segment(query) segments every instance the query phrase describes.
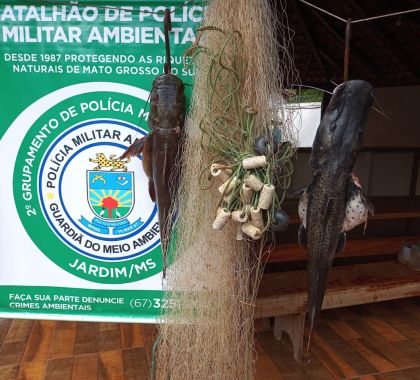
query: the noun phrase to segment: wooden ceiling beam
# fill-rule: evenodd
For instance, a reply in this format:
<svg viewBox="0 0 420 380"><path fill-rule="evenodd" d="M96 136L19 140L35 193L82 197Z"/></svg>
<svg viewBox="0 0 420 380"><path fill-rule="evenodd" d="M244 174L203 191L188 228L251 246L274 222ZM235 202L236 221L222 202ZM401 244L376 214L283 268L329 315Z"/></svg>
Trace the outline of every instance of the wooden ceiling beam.
<svg viewBox="0 0 420 380"><path fill-rule="evenodd" d="M307 18L304 13L300 8L300 4L298 0L293 0L295 1L291 1L292 6L303 29L306 39L310 46L312 51L316 58L316 59L324 72L325 76L327 80L331 77L332 73L327 68L319 53L316 42L312 36L316 35L310 28L311 23Z"/></svg>
<svg viewBox="0 0 420 380"><path fill-rule="evenodd" d="M350 55L354 55L360 61L365 64L369 71L375 75L378 70L378 66L374 65L368 56L364 52L357 48L353 42L350 48ZM316 11L311 8L311 11L319 21L331 34L337 40L343 45L343 57L344 55L344 47L345 45L344 32L343 35L339 32L328 22L324 16L322 16Z"/></svg>
<svg viewBox="0 0 420 380"><path fill-rule="evenodd" d="M367 21L368 26L379 36L383 38L387 46L392 50L395 55L408 70L410 72L416 77L420 75L420 70L418 66L411 58L411 52L407 50L402 48L400 43L395 39L393 35L386 30L381 22ZM351 1L350 3L351 7L357 11L361 18L366 18L367 16L365 11L361 5L356 1Z"/></svg>

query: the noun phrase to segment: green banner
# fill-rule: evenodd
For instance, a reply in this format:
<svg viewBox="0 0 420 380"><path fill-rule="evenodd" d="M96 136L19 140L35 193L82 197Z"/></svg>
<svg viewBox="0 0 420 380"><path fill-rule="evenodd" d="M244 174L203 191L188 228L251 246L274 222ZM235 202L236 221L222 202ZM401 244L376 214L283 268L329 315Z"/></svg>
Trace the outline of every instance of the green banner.
<svg viewBox="0 0 420 380"><path fill-rule="evenodd" d="M96 290L58 287L20 286L2 286L0 296L0 306L12 317L19 317L27 318L29 313L34 318L54 319L58 316L68 315L68 319L78 319L95 321L105 320L148 321L153 321L165 308L174 307L173 301L163 297L163 291L153 290L144 291L132 290Z"/></svg>
<svg viewBox="0 0 420 380"><path fill-rule="evenodd" d="M163 16L166 7L171 11L172 29L170 33L172 64L172 74L179 76L186 85L186 96L190 97L193 69L184 67L183 52L195 40L195 29L202 19L204 9L202 2L166 1L110 1L102 0L76 3L54 2L0 1L0 71L0 93L2 108L0 115L0 157L3 163L0 168L1 187L0 224L0 316L17 315L89 320L146 320L159 316L162 307L162 265L157 207L149 198L147 177L142 168L141 157L120 160L121 155L134 140L148 134L149 96L155 78L163 74L165 59Z"/></svg>

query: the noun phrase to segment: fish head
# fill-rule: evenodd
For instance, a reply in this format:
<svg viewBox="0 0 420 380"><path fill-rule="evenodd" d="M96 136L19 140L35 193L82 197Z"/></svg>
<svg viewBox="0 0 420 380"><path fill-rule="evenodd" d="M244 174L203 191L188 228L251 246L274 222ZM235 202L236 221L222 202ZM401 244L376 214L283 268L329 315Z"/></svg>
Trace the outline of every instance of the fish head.
<svg viewBox="0 0 420 380"><path fill-rule="evenodd" d="M349 172L354 165L357 155L361 148L362 144L363 131L366 124L368 112L373 102L372 87L368 82L361 80L352 80L343 83L336 87L319 126L314 140L310 162L312 167L316 170L321 170L327 168L337 168Z"/></svg>
<svg viewBox="0 0 420 380"><path fill-rule="evenodd" d="M160 129L172 129L182 124L185 116L185 104L184 85L181 79L172 74L164 74L159 76L154 80L151 95L151 121L153 125L158 125Z"/></svg>
<svg viewBox="0 0 420 380"><path fill-rule="evenodd" d="M351 174L351 176L353 181L356 186L361 189L362 188L360 180L353 171Z"/></svg>

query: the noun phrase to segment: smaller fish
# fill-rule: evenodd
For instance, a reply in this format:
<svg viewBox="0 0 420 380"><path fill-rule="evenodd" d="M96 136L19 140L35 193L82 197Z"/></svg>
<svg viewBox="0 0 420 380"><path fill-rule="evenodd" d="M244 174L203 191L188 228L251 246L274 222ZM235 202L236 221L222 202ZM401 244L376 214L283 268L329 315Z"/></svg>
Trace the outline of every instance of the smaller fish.
<svg viewBox="0 0 420 380"><path fill-rule="evenodd" d="M122 156L122 158L142 155L142 163L143 169L148 178L149 194L152 201L157 203L163 263L163 277L166 277L168 247L172 229L173 222L170 218L170 211L175 202L180 172L179 164L184 136L184 129L186 102L184 91L184 85L181 79L175 75L171 74L171 61L169 41L169 33L171 29L170 12L166 8L164 19L164 30L166 50L166 61L163 74L155 78L150 96L150 110L148 125L151 132L146 136L140 139L136 139Z"/></svg>
<svg viewBox="0 0 420 380"><path fill-rule="evenodd" d="M343 223L342 232L346 232L351 230L357 226L364 223L365 225L364 229L366 230L368 218L368 215L374 215L374 208L371 202L367 198L362 191L362 187L358 178L352 172L352 176L353 184L351 181L348 189L347 198L348 199L347 203L346 214L345 219Z"/></svg>
<svg viewBox="0 0 420 380"><path fill-rule="evenodd" d="M352 172L352 177L347 190L347 199L345 219L343 223L341 233L345 233L364 223L366 228L369 214L374 216L374 208L372 204L365 195L362 190L359 178ZM304 228L306 228L306 217L308 205L308 196L305 189L299 201L298 210L299 217ZM339 252L345 249L343 245L341 248Z"/></svg>

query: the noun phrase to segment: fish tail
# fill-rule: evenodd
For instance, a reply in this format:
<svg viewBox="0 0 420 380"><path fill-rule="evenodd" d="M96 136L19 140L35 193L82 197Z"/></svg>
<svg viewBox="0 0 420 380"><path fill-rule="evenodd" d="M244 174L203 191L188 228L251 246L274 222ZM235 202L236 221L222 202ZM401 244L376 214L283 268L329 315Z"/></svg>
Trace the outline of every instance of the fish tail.
<svg viewBox="0 0 420 380"><path fill-rule="evenodd" d="M306 350L308 354L309 352L310 346L312 338L315 323L316 309L314 308L313 307L310 311L309 316L310 326L308 340Z"/></svg>
<svg viewBox="0 0 420 380"><path fill-rule="evenodd" d="M161 238L162 259L162 268L163 278L166 278L167 260L167 245L166 238Z"/></svg>
<svg viewBox="0 0 420 380"><path fill-rule="evenodd" d="M327 285L329 268L330 264L321 258L315 258L313 257L309 259L309 265L310 263L308 274L309 272L308 285L308 308L310 324L310 331L308 345L308 351L312 335L312 332L315 326L319 316L322 306Z"/></svg>
<svg viewBox="0 0 420 380"><path fill-rule="evenodd" d="M166 278L167 260L167 255L170 235L171 231L171 224L169 220L169 207L160 207L160 209L158 205L159 217L160 232L161 240L162 257L163 273L163 278Z"/></svg>
<svg viewBox="0 0 420 380"><path fill-rule="evenodd" d="M140 139L136 138L135 140L123 154L120 158L121 159L137 156L142 153L146 140L147 136L144 137Z"/></svg>

